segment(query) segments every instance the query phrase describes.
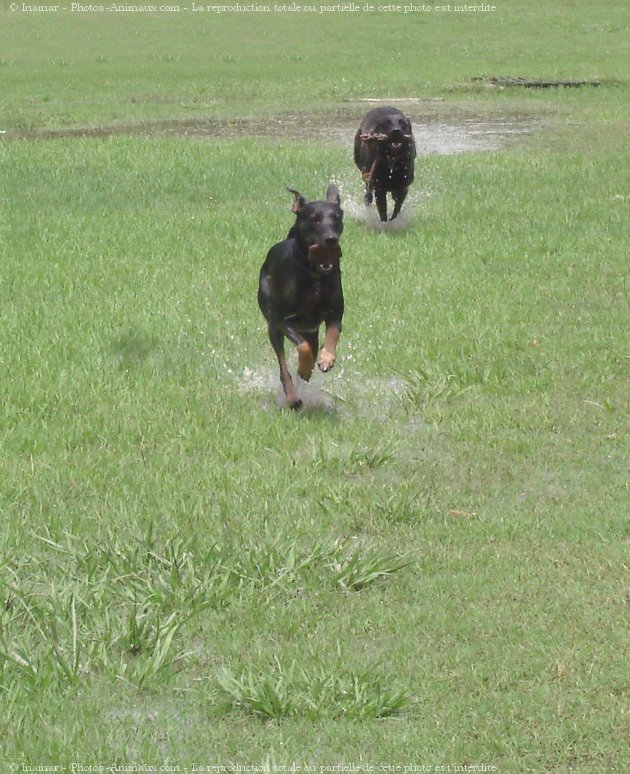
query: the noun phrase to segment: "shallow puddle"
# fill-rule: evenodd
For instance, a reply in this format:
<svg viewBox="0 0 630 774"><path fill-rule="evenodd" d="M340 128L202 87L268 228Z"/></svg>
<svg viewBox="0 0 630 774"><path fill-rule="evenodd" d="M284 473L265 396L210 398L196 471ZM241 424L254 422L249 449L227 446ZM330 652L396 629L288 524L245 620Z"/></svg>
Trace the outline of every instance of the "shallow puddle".
<svg viewBox="0 0 630 774"><path fill-rule="evenodd" d="M393 415L401 414L402 407L402 398L408 389L408 383L401 377L347 377L341 365L336 374L324 375L316 371L308 384L298 378L294 368L290 368L299 397L303 403L303 410L321 412L343 417L348 416L369 418L374 421L385 421ZM289 408L280 383L277 367L266 365L256 371L245 366L238 381L238 389L243 393L256 392L263 396L263 405L267 409Z"/></svg>
<svg viewBox="0 0 630 774"><path fill-rule="evenodd" d="M115 136L224 138L239 137L257 137L269 140L301 140L305 142L325 142L351 147L361 118L372 105L356 103L348 106L345 111L316 116L297 113L286 113L272 119L173 119L138 123L116 124L100 126L5 132L1 138L10 139L106 138ZM475 151L496 150L515 138L535 131L540 125L534 118L515 115L495 115L483 117L461 117L441 115L439 106L416 100L398 100L397 104L412 120L418 155L441 154L454 154Z"/></svg>

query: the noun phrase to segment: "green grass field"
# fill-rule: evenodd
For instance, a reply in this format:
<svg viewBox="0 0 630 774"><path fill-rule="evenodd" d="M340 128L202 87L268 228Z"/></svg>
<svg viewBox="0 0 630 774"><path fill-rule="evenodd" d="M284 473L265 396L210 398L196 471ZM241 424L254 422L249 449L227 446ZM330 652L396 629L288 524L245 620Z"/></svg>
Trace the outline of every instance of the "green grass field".
<svg viewBox="0 0 630 774"><path fill-rule="evenodd" d="M0 290L2 393L0 433L0 766L5 772L52 766L219 772L249 765L260 771L374 771L623 772L630 769L628 633L628 315L630 83L627 66L628 14L625 2L510 2L491 13L93 14L0 12ZM276 363L256 301L258 272L267 250L291 225L289 185L317 199L333 176L340 185L346 214L343 266L346 312L336 368L301 389L307 407L299 414L283 409ZM364 216L360 178L351 159L352 123L366 108L365 97L417 97L409 108L417 124L521 121L531 132L509 137L496 150L420 157L401 229L380 229ZM598 79L599 88L533 91L494 88L472 78L497 75L549 79ZM219 138L183 130L206 121L226 123ZM278 131L277 117L307 126L306 136ZM250 134L229 130L238 118L258 128Z"/></svg>

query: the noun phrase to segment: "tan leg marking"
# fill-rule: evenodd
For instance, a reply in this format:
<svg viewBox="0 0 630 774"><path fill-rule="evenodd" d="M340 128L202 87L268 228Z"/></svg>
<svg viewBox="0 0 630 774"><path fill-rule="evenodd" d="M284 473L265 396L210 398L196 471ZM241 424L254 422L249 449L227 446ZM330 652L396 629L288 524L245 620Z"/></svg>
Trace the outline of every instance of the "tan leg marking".
<svg viewBox="0 0 630 774"><path fill-rule="evenodd" d="M312 349L308 342L304 342L297 346L298 356L298 373L303 380L308 382L310 380L314 366L314 359Z"/></svg>
<svg viewBox="0 0 630 774"><path fill-rule="evenodd" d="M327 328L323 345L321 349L317 364L321 371L328 372L334 366L336 358L336 348L340 333L339 329L335 326L331 326Z"/></svg>
<svg viewBox="0 0 630 774"><path fill-rule="evenodd" d="M299 407L301 402L298 398L290 373L287 366L284 353L281 353L278 357L280 368L280 375L281 381L288 403L293 408Z"/></svg>

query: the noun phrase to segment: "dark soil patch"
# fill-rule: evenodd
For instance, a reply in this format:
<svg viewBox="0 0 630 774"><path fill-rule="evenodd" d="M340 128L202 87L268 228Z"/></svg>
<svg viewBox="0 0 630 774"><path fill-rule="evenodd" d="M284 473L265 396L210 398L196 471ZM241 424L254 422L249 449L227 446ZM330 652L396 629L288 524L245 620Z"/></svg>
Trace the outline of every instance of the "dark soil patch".
<svg viewBox="0 0 630 774"><path fill-rule="evenodd" d="M600 82L595 80L583 80L579 81L569 80L540 80L528 79L520 77L496 77L487 77L473 78L473 81L482 81L493 85L505 87L516 87L540 89L555 88L599 87Z"/></svg>

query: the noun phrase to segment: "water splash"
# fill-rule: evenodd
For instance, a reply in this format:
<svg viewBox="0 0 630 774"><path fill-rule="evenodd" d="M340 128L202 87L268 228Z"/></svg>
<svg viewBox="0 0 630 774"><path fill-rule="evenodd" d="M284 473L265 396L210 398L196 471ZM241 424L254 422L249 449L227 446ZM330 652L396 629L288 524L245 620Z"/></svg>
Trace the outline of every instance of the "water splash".
<svg viewBox="0 0 630 774"><path fill-rule="evenodd" d="M288 403L282 389L277 368L265 367L257 371L244 367L239 384L239 389L244 392L255 392L266 393L269 398L273 400L277 408L288 408ZM335 398L326 388L323 375L318 372L314 372L310 382L304 382L298 376L294 374L294 383L299 397L302 401L302 409L313 410L332 412L336 411L337 403Z"/></svg>

